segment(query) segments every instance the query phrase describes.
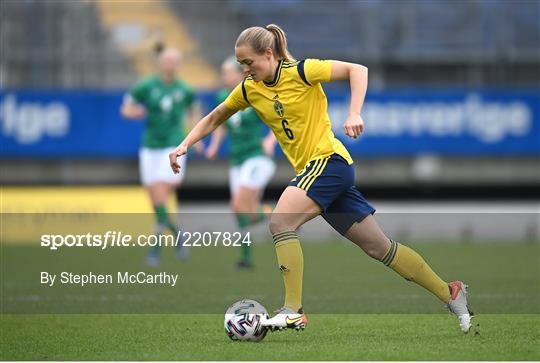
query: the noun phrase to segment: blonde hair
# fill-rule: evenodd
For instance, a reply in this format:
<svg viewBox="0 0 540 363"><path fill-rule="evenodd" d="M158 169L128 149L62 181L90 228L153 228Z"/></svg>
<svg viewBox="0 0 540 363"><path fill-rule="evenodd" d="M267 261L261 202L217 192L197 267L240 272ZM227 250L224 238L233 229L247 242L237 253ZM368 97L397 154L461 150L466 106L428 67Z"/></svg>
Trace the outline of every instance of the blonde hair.
<svg viewBox="0 0 540 363"><path fill-rule="evenodd" d="M287 41L285 32L277 25L273 24L269 24L265 28L256 26L245 29L238 37L235 45L236 47L247 44L258 54L264 53L267 48L271 48L277 59L291 62L295 61L294 57L289 53L287 46Z"/></svg>

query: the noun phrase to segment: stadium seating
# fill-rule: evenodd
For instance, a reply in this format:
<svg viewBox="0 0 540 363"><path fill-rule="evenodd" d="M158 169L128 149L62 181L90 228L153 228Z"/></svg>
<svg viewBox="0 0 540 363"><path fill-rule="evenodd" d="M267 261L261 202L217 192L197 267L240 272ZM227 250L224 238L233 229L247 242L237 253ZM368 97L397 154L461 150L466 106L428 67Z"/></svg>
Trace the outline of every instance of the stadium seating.
<svg viewBox="0 0 540 363"><path fill-rule="evenodd" d="M540 77L534 70L539 61L540 35L540 10L536 1L479 0L466 2L428 1L414 1L402 2L394 0L371 1L341 0L337 2L299 0L251 1L247 7L244 0L208 0L200 7L200 2L165 0L141 6L131 6L127 3L80 1L4 1L0 12L2 44L9 44L9 51L2 54L2 86L101 88L126 87L138 76L149 71L148 61L132 60L133 52L126 52L113 41L119 36L128 43L141 32L160 35L186 52L186 74L193 77L196 84L206 87L217 82L214 70L205 63L217 67L225 56L232 53L234 41L239 32L247 26L277 23L287 31L291 47L298 58L311 57L341 59L360 61L372 67L372 79L381 79L384 85L399 85L424 78L408 67L429 63L429 81L436 85L460 82L472 72L477 74L468 81L477 86L536 85ZM492 66L500 62L512 64L511 72L492 72ZM448 65L456 68L457 76L447 77Z"/></svg>
<svg viewBox="0 0 540 363"><path fill-rule="evenodd" d="M27 0L23 1L4 1L0 12L1 40L2 45L1 66L4 80L1 82L3 87L73 88L109 88L132 82L134 74L130 67L126 67L127 61L110 41L106 32L101 28L94 4L89 1L48 1ZM4 51L4 45L9 45L9 51Z"/></svg>

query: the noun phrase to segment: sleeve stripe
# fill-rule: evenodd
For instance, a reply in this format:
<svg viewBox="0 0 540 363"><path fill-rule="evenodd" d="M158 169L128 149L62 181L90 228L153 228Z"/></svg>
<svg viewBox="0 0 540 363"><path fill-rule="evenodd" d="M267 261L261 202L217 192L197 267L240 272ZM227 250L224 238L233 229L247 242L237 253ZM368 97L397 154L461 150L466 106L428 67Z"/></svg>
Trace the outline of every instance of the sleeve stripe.
<svg viewBox="0 0 540 363"><path fill-rule="evenodd" d="M311 86L311 85L308 81L305 74L304 69L304 64L305 60L303 60L298 63L297 68L299 74L302 79L307 85Z"/></svg>
<svg viewBox="0 0 540 363"><path fill-rule="evenodd" d="M250 103L247 97L247 91L245 87L245 78L242 82L242 93L245 100L249 105Z"/></svg>
<svg viewBox="0 0 540 363"><path fill-rule="evenodd" d="M283 67L284 68L289 68L297 66L299 62L297 61L293 62L284 62Z"/></svg>

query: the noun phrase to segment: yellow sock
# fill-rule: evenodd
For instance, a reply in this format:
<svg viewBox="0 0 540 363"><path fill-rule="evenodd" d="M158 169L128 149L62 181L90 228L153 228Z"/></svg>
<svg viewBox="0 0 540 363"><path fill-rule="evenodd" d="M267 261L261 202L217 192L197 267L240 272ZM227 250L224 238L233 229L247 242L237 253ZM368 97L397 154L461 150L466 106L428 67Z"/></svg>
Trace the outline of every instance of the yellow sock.
<svg viewBox="0 0 540 363"><path fill-rule="evenodd" d="M303 255L299 239L295 231L287 231L273 235L279 267L282 273L285 287L285 301L284 305L296 311L302 307L302 293L303 271L304 266Z"/></svg>
<svg viewBox="0 0 540 363"><path fill-rule="evenodd" d="M406 246L391 240L391 247L387 254L383 257L381 261L407 280L415 282L435 295L442 301L447 304L450 299L450 294L448 284L441 279L430 267L418 253Z"/></svg>

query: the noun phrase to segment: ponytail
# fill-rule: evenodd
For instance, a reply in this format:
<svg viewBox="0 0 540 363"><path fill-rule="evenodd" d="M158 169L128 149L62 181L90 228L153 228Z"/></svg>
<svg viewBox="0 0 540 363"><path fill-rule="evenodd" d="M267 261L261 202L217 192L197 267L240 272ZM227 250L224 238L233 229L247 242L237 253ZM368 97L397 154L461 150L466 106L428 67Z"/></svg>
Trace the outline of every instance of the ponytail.
<svg viewBox="0 0 540 363"><path fill-rule="evenodd" d="M251 27L244 30L239 36L235 45L237 47L246 44L252 47L253 50L258 54L264 53L267 48L271 48L273 50L275 57L279 60L284 60L289 62L296 61L287 48L287 41L285 32L278 26L274 24L270 24L265 27Z"/></svg>
<svg viewBox="0 0 540 363"><path fill-rule="evenodd" d="M269 24L264 28L269 31L273 34L274 38L274 46L273 48L277 55L278 59L283 59L288 62L294 62L295 60L288 50L287 43L286 35L284 31L277 25L273 24Z"/></svg>

